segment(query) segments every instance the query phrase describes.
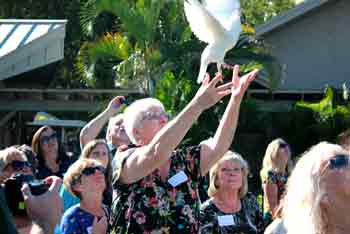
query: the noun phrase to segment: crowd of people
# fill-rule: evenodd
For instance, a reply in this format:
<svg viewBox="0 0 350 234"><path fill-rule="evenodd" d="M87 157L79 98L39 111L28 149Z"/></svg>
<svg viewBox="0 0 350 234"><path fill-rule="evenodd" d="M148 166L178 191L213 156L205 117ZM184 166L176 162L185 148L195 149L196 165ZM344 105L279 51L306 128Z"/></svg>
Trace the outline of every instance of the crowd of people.
<svg viewBox="0 0 350 234"><path fill-rule="evenodd" d="M260 234L264 233L287 234L340 234L350 232L350 216L346 215L350 194L349 135L340 135L339 145L325 142L319 143L303 154L293 168L290 145L281 138L273 140L267 147L260 173L263 194L262 205L248 187L249 166L243 155L230 151L238 121L240 105L247 88L257 75L257 69L239 78L239 66L234 66L232 80L224 84L219 73L212 79L207 75L195 96L179 114L171 119L160 101L153 98L139 99L127 106L123 114L118 114L126 98L119 96L112 99L106 109L84 127L80 134L81 155L76 159L70 158L61 146L54 129L49 126L40 127L34 135L31 146L12 146L0 151L0 232L8 234L16 233L95 234L175 234L179 233L198 234ZM218 103L224 96L229 96L229 102L213 136L192 146L180 147L185 135L201 114ZM106 139L96 138L107 123ZM201 197L198 191L208 188Z"/></svg>

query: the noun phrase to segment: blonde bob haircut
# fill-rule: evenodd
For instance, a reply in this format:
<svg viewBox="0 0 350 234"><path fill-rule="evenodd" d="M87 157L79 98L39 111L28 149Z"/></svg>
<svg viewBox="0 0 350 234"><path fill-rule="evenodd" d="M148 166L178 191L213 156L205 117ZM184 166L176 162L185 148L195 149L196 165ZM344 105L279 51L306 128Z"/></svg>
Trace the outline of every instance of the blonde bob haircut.
<svg viewBox="0 0 350 234"><path fill-rule="evenodd" d="M281 170L276 163L277 158L278 154L278 151L281 145L286 144L287 144L283 139L279 138L278 138L269 143L264 155L262 168L260 172L261 179L264 180L267 176L268 171L271 170L275 171L280 172ZM289 149L288 161L286 169L287 174L288 173L289 175L293 167L293 163L291 159L290 151Z"/></svg>
<svg viewBox="0 0 350 234"><path fill-rule="evenodd" d="M64 176L63 181L65 188L73 195L77 197L81 200L82 199L82 195L77 191L74 188L77 183L80 183L82 175L83 170L89 167L100 166L102 166L102 164L96 160L94 159L80 158L70 166Z"/></svg>
<svg viewBox="0 0 350 234"><path fill-rule="evenodd" d="M248 180L249 168L248 164L243 158L240 154L231 151L227 151L221 159L215 164L213 166L210 170L210 182L208 190L208 193L209 197L214 197L218 190L217 184L218 176L219 169L223 162L230 161L236 163L240 165L242 170L242 186L239 190L239 197L242 198L247 194L248 190Z"/></svg>

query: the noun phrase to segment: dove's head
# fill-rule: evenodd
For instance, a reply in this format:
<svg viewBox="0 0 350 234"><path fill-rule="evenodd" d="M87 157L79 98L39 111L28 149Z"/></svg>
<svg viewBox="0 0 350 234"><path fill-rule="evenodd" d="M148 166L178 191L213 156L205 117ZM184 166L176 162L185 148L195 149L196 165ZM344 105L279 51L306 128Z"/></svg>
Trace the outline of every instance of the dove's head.
<svg viewBox="0 0 350 234"><path fill-rule="evenodd" d="M142 145L146 145L151 142L153 138L167 123L169 119L169 115L165 111L163 104L159 100L152 98L144 98L136 101L129 105L125 111L124 116L124 122L125 130L131 141L135 144Z"/></svg>

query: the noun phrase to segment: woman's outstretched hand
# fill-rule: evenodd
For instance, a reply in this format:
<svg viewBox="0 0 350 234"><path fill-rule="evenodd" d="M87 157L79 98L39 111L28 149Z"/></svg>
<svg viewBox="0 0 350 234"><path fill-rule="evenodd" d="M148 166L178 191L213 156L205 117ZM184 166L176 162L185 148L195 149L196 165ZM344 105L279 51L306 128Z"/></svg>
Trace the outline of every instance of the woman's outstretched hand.
<svg viewBox="0 0 350 234"><path fill-rule="evenodd" d="M214 105L219 101L225 96L231 94L233 98L237 98L242 99L246 90L250 84L256 77L259 71L256 69L241 77L239 77L239 66L235 65L233 70L232 81L226 84L218 85L219 81L222 81L222 75L218 72L215 77L211 80L209 74L206 75L199 90L197 92L195 98L194 98L203 110L207 109Z"/></svg>
<svg viewBox="0 0 350 234"><path fill-rule="evenodd" d="M239 77L239 66L237 65L235 65L233 70L232 81L231 93L232 97L242 99L244 95L244 94L252 81L255 79L259 71L258 69L255 69L247 74L241 77Z"/></svg>
<svg viewBox="0 0 350 234"><path fill-rule="evenodd" d="M215 77L211 80L209 74L207 74L202 83L194 98L194 99L199 106L204 110L209 108L214 105L225 96L230 94L231 92L232 82L225 84L217 86L220 80L221 82L222 80L222 75L218 72Z"/></svg>

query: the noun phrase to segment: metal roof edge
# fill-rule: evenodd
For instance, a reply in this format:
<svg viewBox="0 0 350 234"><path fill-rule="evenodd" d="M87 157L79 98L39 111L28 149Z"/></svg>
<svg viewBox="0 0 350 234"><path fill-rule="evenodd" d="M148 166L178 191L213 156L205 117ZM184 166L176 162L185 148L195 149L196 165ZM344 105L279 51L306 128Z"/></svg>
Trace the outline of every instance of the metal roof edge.
<svg viewBox="0 0 350 234"><path fill-rule="evenodd" d="M304 15L312 10L316 9L329 2L333 1L335 0L311 0L301 3L295 7L283 13L272 18L271 20L264 24L260 26L256 27L255 31L258 36L261 36L274 30L284 25L289 22L298 18Z"/></svg>
<svg viewBox="0 0 350 234"><path fill-rule="evenodd" d="M51 23L49 24L56 23L60 23L65 24L69 21L66 19L0 19L0 23L31 23L29 24L36 23Z"/></svg>

